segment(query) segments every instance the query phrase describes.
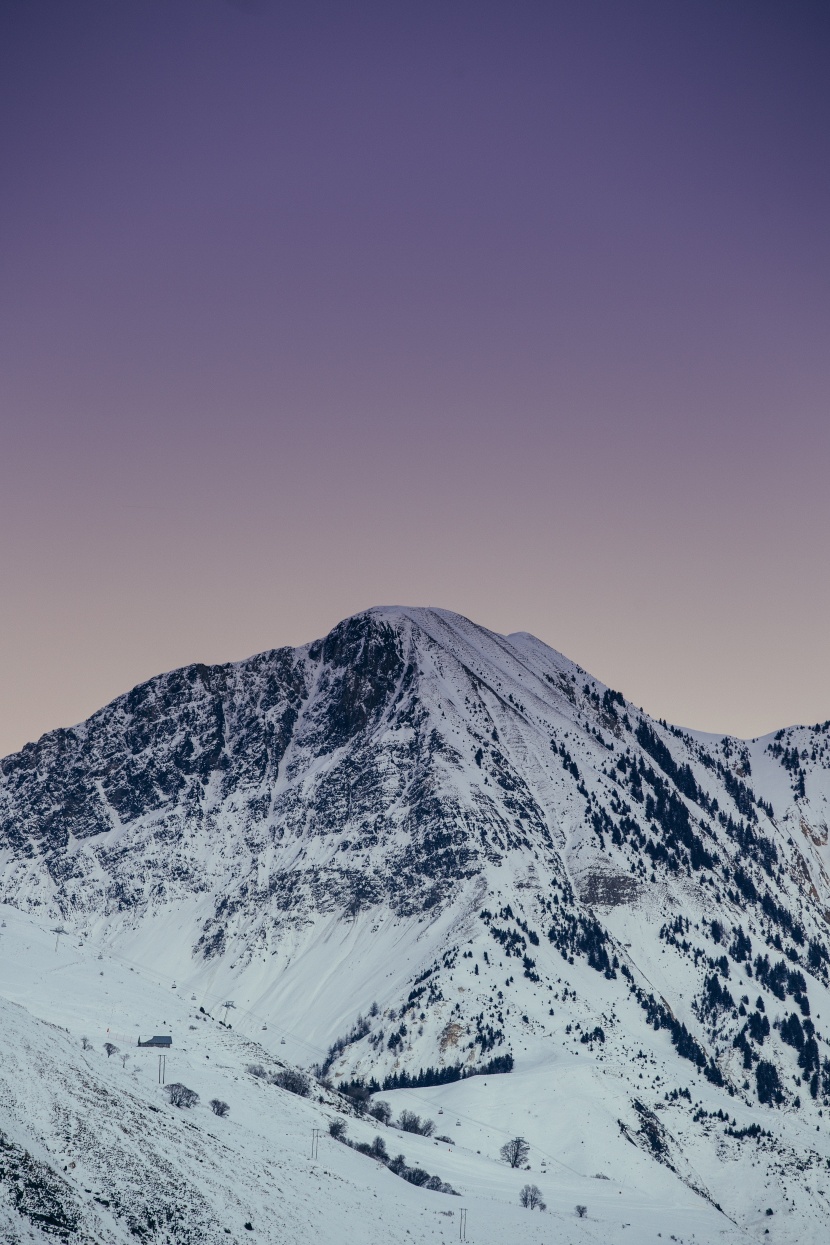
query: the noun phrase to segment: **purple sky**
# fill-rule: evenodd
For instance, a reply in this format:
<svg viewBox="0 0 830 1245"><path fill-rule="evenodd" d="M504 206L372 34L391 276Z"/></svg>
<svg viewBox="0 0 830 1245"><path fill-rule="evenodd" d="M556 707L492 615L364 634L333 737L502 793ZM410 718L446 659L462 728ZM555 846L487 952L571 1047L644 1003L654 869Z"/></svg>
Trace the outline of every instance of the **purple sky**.
<svg viewBox="0 0 830 1245"><path fill-rule="evenodd" d="M225 660L322 634L339 618L374 603L442 604L500 631L530 630L654 713L687 725L746 734L830 717L830 314L830 5L798 1L456 0L339 4L242 0L4 0L0 27L0 753L84 716L140 679L184 662Z"/></svg>

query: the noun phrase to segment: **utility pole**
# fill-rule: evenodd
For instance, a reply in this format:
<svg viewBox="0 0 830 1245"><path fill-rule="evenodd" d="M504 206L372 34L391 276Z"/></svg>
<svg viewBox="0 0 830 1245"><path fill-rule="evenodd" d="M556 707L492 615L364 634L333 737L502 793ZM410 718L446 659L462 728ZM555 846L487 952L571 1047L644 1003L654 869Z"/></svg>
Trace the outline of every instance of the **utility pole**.
<svg viewBox="0 0 830 1245"><path fill-rule="evenodd" d="M459 1212L459 1241L467 1241L466 1229L467 1225L467 1211L465 1208L461 1208Z"/></svg>
<svg viewBox="0 0 830 1245"><path fill-rule="evenodd" d="M166 1070L166 1054L160 1054L158 1057L159 1061L158 1072L158 1080L159 1084L165 1084Z"/></svg>
<svg viewBox="0 0 830 1245"><path fill-rule="evenodd" d="M319 1128L313 1128L312 1131L311 1154L311 1158L315 1161L318 1157L319 1140L321 1131Z"/></svg>

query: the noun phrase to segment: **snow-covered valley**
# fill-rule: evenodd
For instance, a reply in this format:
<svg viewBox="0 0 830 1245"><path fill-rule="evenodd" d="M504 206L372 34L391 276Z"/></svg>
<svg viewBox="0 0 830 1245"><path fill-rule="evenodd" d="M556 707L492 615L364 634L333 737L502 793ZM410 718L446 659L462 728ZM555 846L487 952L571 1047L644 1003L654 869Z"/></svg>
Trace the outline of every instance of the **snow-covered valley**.
<svg viewBox="0 0 830 1245"><path fill-rule="evenodd" d="M0 763L0 995L6 1039L0 1059L1 1207L10 1240L119 1240L418 1241L458 1240L464 1208L469 1241L821 1241L830 1229L830 1026L828 723L750 741L700 735L657 722L529 635L499 637L445 610L378 609L345 621L321 642L223 667L191 667L145 683L73 730L55 732ZM135 1044L153 1032L173 1035L165 1075L201 1095L193 1109L171 1107L158 1078L158 1052ZM34 1163L64 1211L51 1223L27 1212L26 1162ZM379 1100L436 1122L433 1137L403 1132L367 1114ZM313 1073L307 1098L245 1070L285 1066ZM387 1160L398 1154L456 1191L437 1192L401 1178ZM498 1152L515 1135L529 1142L528 1163L511 1170ZM329 1136L330 1122L343 1119L353 1144L384 1143L374 1158ZM540 1187L545 1211L522 1208L518 1193L528 1182ZM213 1116L210 1098L228 1102L228 1117Z"/></svg>

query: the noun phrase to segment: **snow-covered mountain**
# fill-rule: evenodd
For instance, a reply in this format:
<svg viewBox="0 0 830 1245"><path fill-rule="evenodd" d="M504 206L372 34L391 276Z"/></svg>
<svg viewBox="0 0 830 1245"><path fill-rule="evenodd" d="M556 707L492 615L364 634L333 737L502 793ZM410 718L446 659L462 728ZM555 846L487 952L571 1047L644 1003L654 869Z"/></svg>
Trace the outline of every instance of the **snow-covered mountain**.
<svg viewBox="0 0 830 1245"><path fill-rule="evenodd" d="M661 1180L706 1207L735 1239L820 1240L830 1227L830 1145L825 1133L830 1094L830 971L829 722L750 741L692 733L656 721L530 635L497 636L446 610L378 608L348 619L321 641L218 667L193 666L148 681L74 729L53 732L0 763L0 898L40 927L59 926L82 949L196 996L208 1013L231 997L233 1030L343 1086L444 1109L491 1139L506 1127L582 1179L604 1174L627 1190ZM62 1013L37 1000L36 1015L67 1025Z"/></svg>

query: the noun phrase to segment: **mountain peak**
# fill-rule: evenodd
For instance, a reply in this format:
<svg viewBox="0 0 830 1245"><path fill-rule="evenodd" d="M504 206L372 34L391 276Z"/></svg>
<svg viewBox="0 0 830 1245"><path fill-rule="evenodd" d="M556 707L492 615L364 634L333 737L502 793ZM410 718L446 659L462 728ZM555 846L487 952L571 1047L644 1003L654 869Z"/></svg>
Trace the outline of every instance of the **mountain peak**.
<svg viewBox="0 0 830 1245"><path fill-rule="evenodd" d="M795 1130L813 1130L830 1101L830 1065L819 1017L830 1015L830 953L827 946L830 737L827 726L800 728L757 741L707 738L657 722L530 634L498 635L449 610L383 605L354 615L308 646L273 650L231 665L185 667L144 683L71 730L55 732L0 763L0 898L81 934L95 932L149 968L161 953L170 975L227 998L245 999L248 1014L292 1031L337 1082L398 1087L500 1072L590 1065L607 1093L606 1058L631 1102L612 1130L724 1205L733 1194L719 1173L710 1114L790 1112ZM675 1139L660 1122L692 1082L698 1106ZM788 1160L773 1146L752 1181Z"/></svg>

